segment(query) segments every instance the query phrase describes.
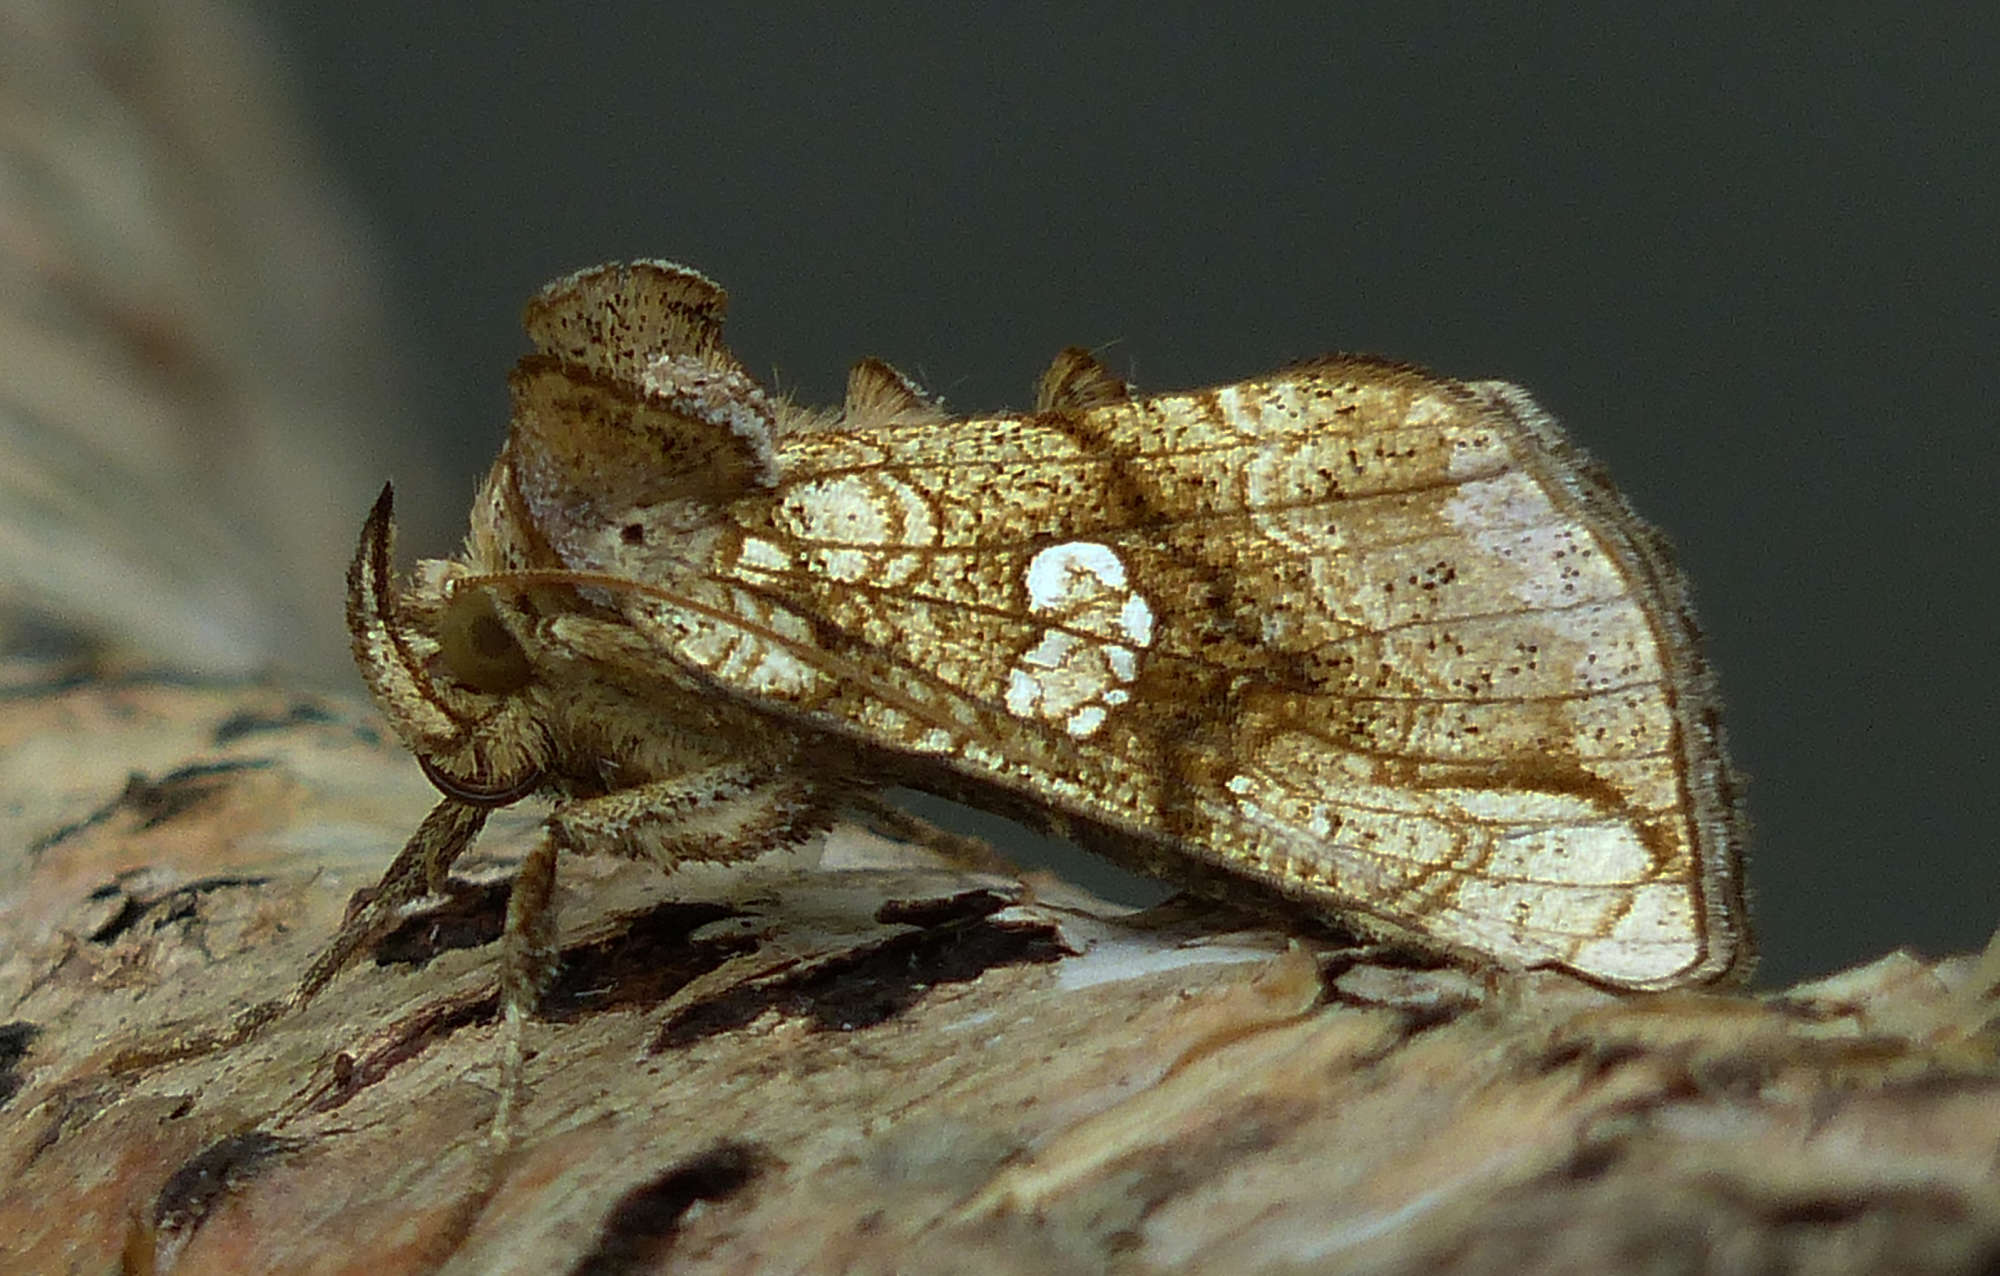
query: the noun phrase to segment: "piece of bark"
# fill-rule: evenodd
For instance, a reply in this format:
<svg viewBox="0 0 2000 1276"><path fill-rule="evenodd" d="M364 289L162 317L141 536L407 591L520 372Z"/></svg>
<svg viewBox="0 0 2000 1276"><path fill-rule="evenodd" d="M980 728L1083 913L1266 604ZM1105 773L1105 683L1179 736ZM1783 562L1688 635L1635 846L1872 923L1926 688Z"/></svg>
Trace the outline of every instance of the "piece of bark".
<svg viewBox="0 0 2000 1276"><path fill-rule="evenodd" d="M835 830L815 868L798 856L668 877L642 864L580 859L562 867L564 971L535 1024L514 1154L496 1166L487 1142L501 1059L495 957L508 865L536 834L533 811L506 812L462 865L453 897L398 931L306 1008L246 1041L178 1062L120 1072L120 1062L286 990L428 808L427 786L361 704L271 689L140 680L38 686L17 671L0 718L0 1268L9 1271L889 1272L1982 1271L2000 1259L2000 1041L1995 1024L2000 952L1930 963L1903 953L1785 993L1616 996L1562 977L1396 967L1190 907L1130 915L1062 888L958 871L854 829Z"/></svg>

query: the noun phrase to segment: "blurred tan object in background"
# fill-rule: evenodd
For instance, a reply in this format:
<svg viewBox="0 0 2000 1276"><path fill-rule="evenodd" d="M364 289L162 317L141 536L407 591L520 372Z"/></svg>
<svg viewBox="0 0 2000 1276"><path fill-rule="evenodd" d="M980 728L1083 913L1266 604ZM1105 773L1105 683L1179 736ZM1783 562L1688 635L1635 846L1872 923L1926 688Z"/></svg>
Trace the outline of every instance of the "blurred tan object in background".
<svg viewBox="0 0 2000 1276"><path fill-rule="evenodd" d="M375 264L301 133L257 30L232 8L199 0L0 0L0 646L103 665L155 664L215 675L278 668L320 680L347 676L338 608L341 574L359 517L387 470L418 465L396 400Z"/></svg>

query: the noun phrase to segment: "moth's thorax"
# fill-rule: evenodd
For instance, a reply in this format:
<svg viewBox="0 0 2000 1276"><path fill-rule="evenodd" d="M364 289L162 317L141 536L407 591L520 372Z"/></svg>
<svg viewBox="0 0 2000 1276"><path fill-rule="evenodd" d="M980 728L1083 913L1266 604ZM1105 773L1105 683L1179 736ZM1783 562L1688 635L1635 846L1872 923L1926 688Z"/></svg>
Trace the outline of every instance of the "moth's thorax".
<svg viewBox="0 0 2000 1276"><path fill-rule="evenodd" d="M458 565L464 572L482 574L559 565L559 561L523 509L513 476L509 454L504 451L487 473L473 504L467 538Z"/></svg>

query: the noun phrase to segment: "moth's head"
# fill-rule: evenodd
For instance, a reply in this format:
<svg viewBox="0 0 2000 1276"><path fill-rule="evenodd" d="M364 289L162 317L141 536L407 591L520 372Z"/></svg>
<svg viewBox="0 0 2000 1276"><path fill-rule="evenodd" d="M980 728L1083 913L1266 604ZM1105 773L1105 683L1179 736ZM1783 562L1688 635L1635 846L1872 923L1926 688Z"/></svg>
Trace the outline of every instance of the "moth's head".
<svg viewBox="0 0 2000 1276"><path fill-rule="evenodd" d="M550 746L531 702L522 694L534 681L533 663L503 619L489 590L458 586L465 570L457 563L429 561L399 590L393 576L394 531L391 489L385 486L366 523L348 577L347 617L356 662L377 703L433 783L447 796L472 805L502 806L522 798L541 786Z"/></svg>

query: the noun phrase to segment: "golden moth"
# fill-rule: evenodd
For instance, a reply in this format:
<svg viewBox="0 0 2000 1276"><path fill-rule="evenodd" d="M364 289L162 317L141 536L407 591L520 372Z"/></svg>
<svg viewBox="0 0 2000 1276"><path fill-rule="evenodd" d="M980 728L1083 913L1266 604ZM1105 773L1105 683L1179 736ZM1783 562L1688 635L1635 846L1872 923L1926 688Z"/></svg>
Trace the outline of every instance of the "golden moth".
<svg viewBox="0 0 2000 1276"><path fill-rule="evenodd" d="M513 371L510 435L477 497L463 553L395 578L388 489L367 521L348 582L354 654L379 705L444 797L385 878L372 917L437 885L492 808L533 794L552 803L546 835L522 869L508 913L506 995L511 1013L530 1006L552 962L549 892L561 852L610 852L661 863L741 859L807 837L864 794L902 784L1055 828L1115 860L1210 891L1274 898L1374 936L1509 968L1558 967L1611 987L1661 988L1739 975L1748 963L1734 785L1685 587L1663 544L1524 392L1503 382L1459 382L1373 358L1335 356L1215 389L1139 396L1083 350L1060 354L1027 413L952 417L887 364L861 362L839 410L811 411L769 396L722 344L725 293L692 269L647 261L589 269L550 284L526 308L533 350ZM311 996L363 942L364 916L320 960L298 996Z"/></svg>

